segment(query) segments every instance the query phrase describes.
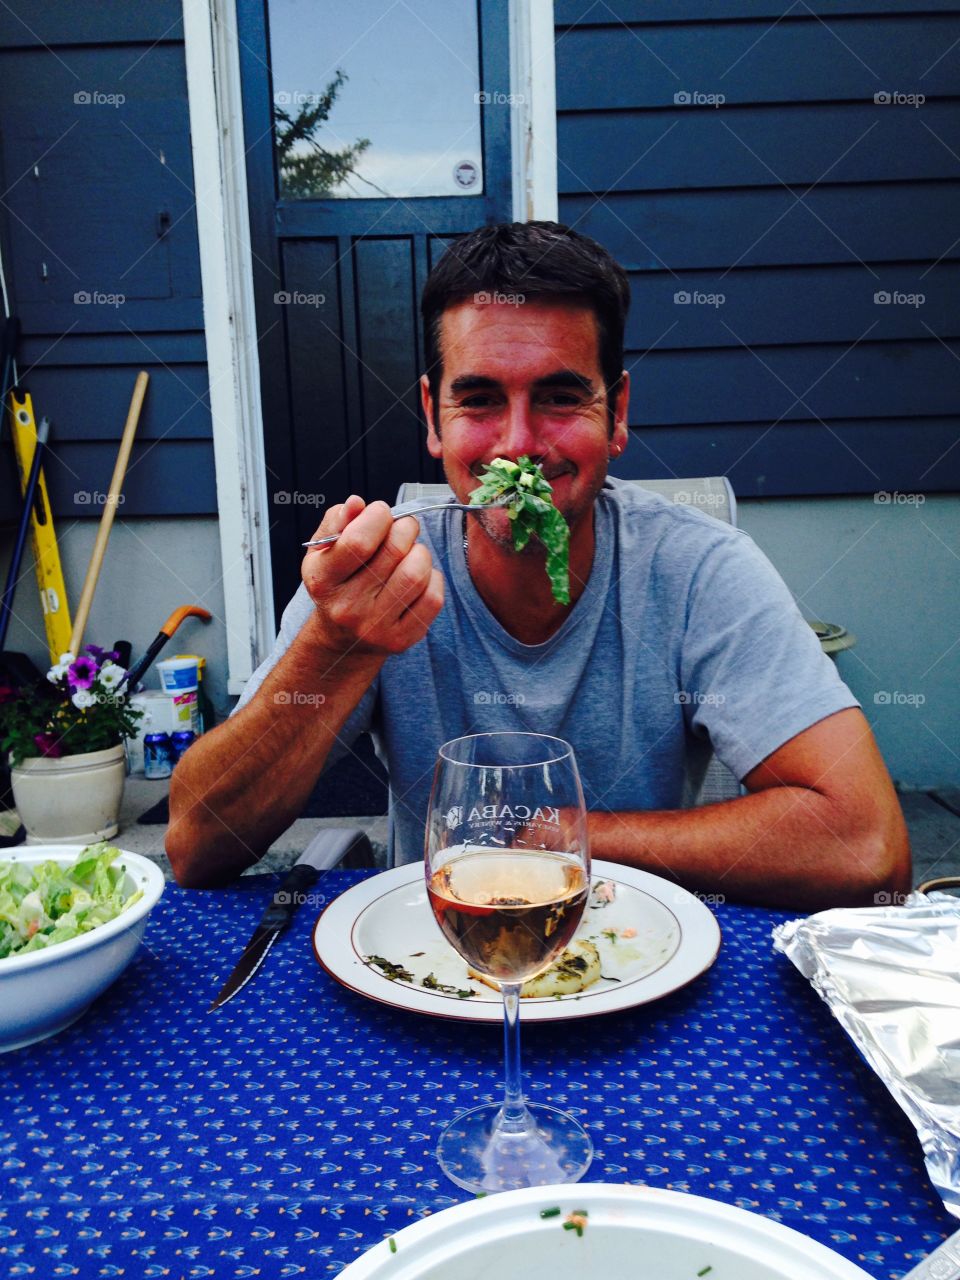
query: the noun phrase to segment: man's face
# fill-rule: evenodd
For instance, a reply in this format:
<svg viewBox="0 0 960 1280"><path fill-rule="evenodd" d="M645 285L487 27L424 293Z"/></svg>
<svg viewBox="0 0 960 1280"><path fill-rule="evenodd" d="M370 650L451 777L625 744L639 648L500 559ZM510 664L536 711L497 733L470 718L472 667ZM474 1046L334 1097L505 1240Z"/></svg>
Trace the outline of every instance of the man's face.
<svg viewBox="0 0 960 1280"><path fill-rule="evenodd" d="M476 304L468 300L444 311L440 330L443 372L438 405L433 405L426 376L420 382L428 424L428 449L433 457L442 459L447 479L459 501L468 501L483 468L497 456L515 460L526 454L539 463L553 488L554 502L573 529L591 517L594 501L606 475L609 459L621 451L626 442L627 376L617 402L614 430L610 433L607 395L601 372L596 317L588 307L550 302ZM498 541L509 540L509 526L505 512L482 517L485 530Z"/></svg>

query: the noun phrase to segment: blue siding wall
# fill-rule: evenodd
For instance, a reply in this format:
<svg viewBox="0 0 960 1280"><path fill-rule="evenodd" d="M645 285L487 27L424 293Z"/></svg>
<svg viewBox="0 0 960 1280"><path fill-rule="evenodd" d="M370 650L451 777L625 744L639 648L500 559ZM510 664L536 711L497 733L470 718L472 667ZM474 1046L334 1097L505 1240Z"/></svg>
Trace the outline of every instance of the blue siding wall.
<svg viewBox="0 0 960 1280"><path fill-rule="evenodd" d="M124 487L124 516L214 513L216 503L180 0L153 0L144 6L116 0L85 4L32 0L25 23L9 6L0 6L0 240L12 308L21 319L20 375L39 412L51 418L53 435L47 475L57 521L93 513L90 495L107 490L136 372L146 368L152 378ZM7 518L18 506L7 446L0 450L0 510Z"/></svg>
<svg viewBox="0 0 960 1280"><path fill-rule="evenodd" d="M728 473L741 496L960 489L960 348L957 300L960 281L960 4L931 0L818 0L800 4L754 0L612 0L600 6L556 0L556 34L560 218L607 245L630 272L634 301L627 337L635 439L619 465L622 475ZM874 101L877 94L923 95L922 104Z"/></svg>

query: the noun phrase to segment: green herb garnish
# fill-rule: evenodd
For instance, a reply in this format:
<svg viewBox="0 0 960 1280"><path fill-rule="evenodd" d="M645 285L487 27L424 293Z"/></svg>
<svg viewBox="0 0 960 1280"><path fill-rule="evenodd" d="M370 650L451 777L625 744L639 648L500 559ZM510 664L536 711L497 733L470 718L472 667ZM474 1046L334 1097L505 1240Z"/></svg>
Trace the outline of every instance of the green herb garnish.
<svg viewBox="0 0 960 1280"><path fill-rule="evenodd" d="M366 963L376 966L389 979L393 981L399 980L407 982L413 982L413 974L402 966L377 955L371 955L366 958Z"/></svg>
<svg viewBox="0 0 960 1280"><path fill-rule="evenodd" d="M425 988L447 994L454 995L461 999L469 998L477 994L475 990L471 988L467 989L460 989L448 984L442 983L437 979L435 975L431 972L422 980L420 985Z"/></svg>
<svg viewBox="0 0 960 1280"><path fill-rule="evenodd" d="M391 1254L397 1254L397 1245L393 1235L388 1238L388 1243Z"/></svg>
<svg viewBox="0 0 960 1280"><path fill-rule="evenodd" d="M713 1270L712 1265L708 1265L700 1270L697 1274L698 1277L702 1277L705 1276Z"/></svg>
<svg viewBox="0 0 960 1280"><path fill-rule="evenodd" d="M551 486L543 475L542 468L525 455L514 461L498 457L488 464L480 478L480 486L470 494L470 505L487 505L495 501L503 504L511 521L514 550L522 551L532 535L536 536L546 549L546 567L554 599L561 604L569 604L569 530L565 520L553 503Z"/></svg>
<svg viewBox="0 0 960 1280"><path fill-rule="evenodd" d="M560 1215L561 1211L560 1207L550 1207L552 1208L547 1208L540 1211L540 1219L548 1219L556 1217Z"/></svg>

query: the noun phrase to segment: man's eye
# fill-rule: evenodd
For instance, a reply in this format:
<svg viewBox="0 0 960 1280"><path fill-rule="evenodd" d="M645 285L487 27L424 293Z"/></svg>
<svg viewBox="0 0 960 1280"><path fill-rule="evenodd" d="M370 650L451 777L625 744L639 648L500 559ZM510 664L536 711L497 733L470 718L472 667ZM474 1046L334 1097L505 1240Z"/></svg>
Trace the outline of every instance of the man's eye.
<svg viewBox="0 0 960 1280"><path fill-rule="evenodd" d="M565 392L555 392L543 397L543 403L557 407L578 407L582 402L580 397L573 393Z"/></svg>
<svg viewBox="0 0 960 1280"><path fill-rule="evenodd" d="M467 397L460 402L461 407L466 408L487 408L493 403L492 398L489 394L478 394Z"/></svg>

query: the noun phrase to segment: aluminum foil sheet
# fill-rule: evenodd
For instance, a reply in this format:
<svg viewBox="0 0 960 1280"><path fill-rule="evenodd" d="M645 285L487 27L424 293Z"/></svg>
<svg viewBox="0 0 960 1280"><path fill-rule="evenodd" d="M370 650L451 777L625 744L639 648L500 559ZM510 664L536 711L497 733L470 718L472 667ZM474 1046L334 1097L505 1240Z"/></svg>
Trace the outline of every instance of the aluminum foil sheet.
<svg viewBox="0 0 960 1280"><path fill-rule="evenodd" d="M936 891L928 895L912 894L901 905L867 908L833 909L779 926L773 932L774 948L786 954L822 997L915 1126L924 1152L928 1173L949 1212L960 1219L960 899Z"/></svg>

